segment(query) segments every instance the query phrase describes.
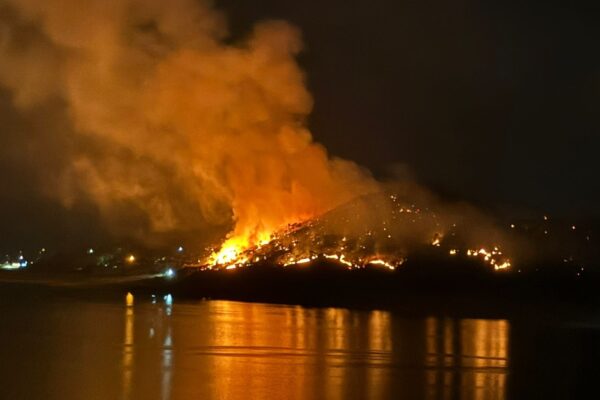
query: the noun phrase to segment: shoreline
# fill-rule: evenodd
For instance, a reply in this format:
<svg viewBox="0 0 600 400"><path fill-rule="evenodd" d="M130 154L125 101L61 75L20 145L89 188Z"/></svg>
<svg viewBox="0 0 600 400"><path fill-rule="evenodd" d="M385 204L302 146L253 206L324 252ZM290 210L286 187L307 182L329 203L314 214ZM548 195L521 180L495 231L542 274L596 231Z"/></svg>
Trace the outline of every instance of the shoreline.
<svg viewBox="0 0 600 400"><path fill-rule="evenodd" d="M600 284L600 277L591 275L583 279L567 279L563 276L548 274L489 273L481 270L449 270L444 267L438 269L436 273L415 268L390 271L381 269L347 270L323 262L309 266L284 268L265 265L233 270L205 271L190 269L179 270L177 278L169 279L153 274L143 274L107 277L87 276L79 274L53 274L32 272L0 273L0 292L39 296L47 294L80 298L119 298L130 291L136 298L170 294L180 301L195 301L207 299L294 305L306 307L337 307L353 309L386 309L409 315L433 314L496 318L533 313L555 316L569 312L590 313L600 306L600 296L596 289Z"/></svg>

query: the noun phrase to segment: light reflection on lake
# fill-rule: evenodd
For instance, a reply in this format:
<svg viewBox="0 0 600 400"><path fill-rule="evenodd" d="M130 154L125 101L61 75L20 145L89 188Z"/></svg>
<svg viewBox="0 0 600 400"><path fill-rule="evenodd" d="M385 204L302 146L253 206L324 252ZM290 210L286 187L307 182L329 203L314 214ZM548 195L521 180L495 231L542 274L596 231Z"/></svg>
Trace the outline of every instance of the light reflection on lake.
<svg viewBox="0 0 600 400"><path fill-rule="evenodd" d="M155 302L136 298L133 305L87 301L57 301L20 307L2 307L4 321L0 333L3 343L16 342L14 346L4 346L2 353L3 363L15 371L14 379L2 379L4 398L85 399L438 399L506 399L507 369L509 365L510 323L505 320L426 318L404 318L386 311L356 311L334 308L314 308L221 301L182 303L175 300L170 307L161 299Z"/></svg>

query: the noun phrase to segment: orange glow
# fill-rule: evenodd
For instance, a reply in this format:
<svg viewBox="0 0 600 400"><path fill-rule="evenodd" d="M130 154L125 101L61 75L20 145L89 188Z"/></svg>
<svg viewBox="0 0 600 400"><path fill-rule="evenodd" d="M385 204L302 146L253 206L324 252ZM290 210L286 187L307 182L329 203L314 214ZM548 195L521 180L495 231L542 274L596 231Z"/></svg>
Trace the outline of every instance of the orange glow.
<svg viewBox="0 0 600 400"><path fill-rule="evenodd" d="M339 257L339 262L349 267L353 267L354 266L351 262L346 260L344 255L343 255Z"/></svg>
<svg viewBox="0 0 600 400"><path fill-rule="evenodd" d="M130 292L129 291L126 295L126 306L129 307L133 306L134 302L134 297L132 293Z"/></svg>
<svg viewBox="0 0 600 400"><path fill-rule="evenodd" d="M218 251L212 253L209 257L207 262L209 265L220 266L228 266L234 264L239 264L247 262L249 259L242 254L251 248L263 246L269 242L272 234L268 232L262 232L253 236L255 236L254 240L244 235L234 236L226 240Z"/></svg>
<svg viewBox="0 0 600 400"><path fill-rule="evenodd" d="M226 265L235 262L239 256L248 246L248 242L242 238L233 238L228 240L223 244L218 252L213 252L209 258L209 263L215 265Z"/></svg>
<svg viewBox="0 0 600 400"><path fill-rule="evenodd" d="M467 255L471 257L481 257L484 261L492 266L496 270L504 270L509 269L512 265L511 261L506 258L501 259L502 254L503 254L497 246L494 246L492 251L489 251L484 248L478 249L467 249Z"/></svg>
<svg viewBox="0 0 600 400"><path fill-rule="evenodd" d="M370 261L369 260L368 264L375 265L379 265L384 266L392 270L394 270L396 267L390 263L385 261L386 260L379 259L375 259Z"/></svg>
<svg viewBox="0 0 600 400"><path fill-rule="evenodd" d="M333 217L329 214L308 219L307 214L299 215L294 222L272 229L261 225L260 230L256 227L242 228L238 224L221 246L199 261L199 267L206 269L232 269L244 267L251 267L255 264L261 262L284 267L303 264L319 267L321 261L327 260L350 269L357 269L381 266L391 270L399 268L407 259L408 253L402 249L403 244L387 241L399 229L395 225L384 219L380 229L375 229L370 226L363 228L353 228L357 231L344 231L334 234L329 234L329 230L338 218L348 223L348 217L342 219L333 211ZM428 221L424 221L423 231L427 236L425 243L437 247L451 257L460 254L479 259L482 263L496 270L504 270L512 267L511 260L501 250L499 243L483 246L481 242L477 247L450 247L445 239L447 233L438 225L433 233L426 228ZM448 241L453 241L451 232ZM423 215L418 222L423 221ZM397 236L402 237L405 233Z"/></svg>

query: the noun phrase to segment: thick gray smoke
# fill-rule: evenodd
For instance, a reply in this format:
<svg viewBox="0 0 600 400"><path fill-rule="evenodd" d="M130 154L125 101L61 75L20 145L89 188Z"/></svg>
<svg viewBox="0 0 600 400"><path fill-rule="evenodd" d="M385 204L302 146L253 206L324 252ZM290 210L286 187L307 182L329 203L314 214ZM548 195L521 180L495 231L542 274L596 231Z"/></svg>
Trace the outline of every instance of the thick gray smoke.
<svg viewBox="0 0 600 400"><path fill-rule="evenodd" d="M262 239L281 226L318 215L376 187L369 174L351 162L329 157L325 149L315 142L304 124L313 102L304 85L304 77L294 58L302 46L298 30L283 21L259 22L243 42L228 44L225 18L206 0L1 0L0 5L0 83L11 91L15 107L32 117L48 104L60 104L67 117L64 163L46 176L46 193L70 207L83 200L95 204L108 225L140 235L198 228L200 224L231 225L231 237L250 244ZM145 232L126 222L129 216L142 214L149 223Z"/></svg>

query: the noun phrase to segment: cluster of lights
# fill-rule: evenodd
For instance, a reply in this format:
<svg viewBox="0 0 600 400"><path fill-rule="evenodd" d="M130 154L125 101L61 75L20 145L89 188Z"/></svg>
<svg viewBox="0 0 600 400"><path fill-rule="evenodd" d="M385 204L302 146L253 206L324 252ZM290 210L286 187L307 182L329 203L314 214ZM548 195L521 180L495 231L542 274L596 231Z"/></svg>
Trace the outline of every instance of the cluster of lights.
<svg viewBox="0 0 600 400"><path fill-rule="evenodd" d="M29 261L25 259L23 255L21 253L18 257L17 261L6 261L5 263L1 264L0 265L0 269L5 270L17 270L23 268L25 268L29 265Z"/></svg>
<svg viewBox="0 0 600 400"><path fill-rule="evenodd" d="M173 306L173 297L171 294L167 294L163 296L163 299L164 303L167 307L167 314L170 315L172 306ZM133 307L134 305L134 296L131 292L127 292L125 296L125 305L128 307ZM151 299L152 304L156 304L157 302L157 296L153 294L151 297L152 301Z"/></svg>

